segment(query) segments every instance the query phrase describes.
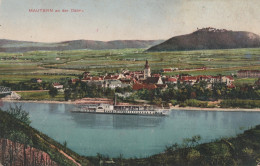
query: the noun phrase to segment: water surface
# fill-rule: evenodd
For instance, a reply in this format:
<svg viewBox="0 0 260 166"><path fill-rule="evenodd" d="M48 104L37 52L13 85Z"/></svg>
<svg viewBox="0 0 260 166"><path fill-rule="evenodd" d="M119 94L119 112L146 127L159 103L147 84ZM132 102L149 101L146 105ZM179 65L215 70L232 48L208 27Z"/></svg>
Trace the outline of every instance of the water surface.
<svg viewBox="0 0 260 166"><path fill-rule="evenodd" d="M60 104L26 103L19 103L30 113L30 117L32 121L32 126L61 143L67 141L68 147L81 155L90 156L94 156L99 153L113 157L118 157L121 153L125 157L146 157L163 151L166 145L170 145L176 143L181 143L183 138L187 138L196 135L201 135L203 142L208 142L217 138L233 136L243 132L243 130L259 124L260 113L256 112L230 112L198 111L190 111L180 110L172 111L169 117L155 117L132 115L111 115L101 114L71 113L70 111L75 105ZM4 109L8 108L10 103L5 102L3 108Z"/></svg>

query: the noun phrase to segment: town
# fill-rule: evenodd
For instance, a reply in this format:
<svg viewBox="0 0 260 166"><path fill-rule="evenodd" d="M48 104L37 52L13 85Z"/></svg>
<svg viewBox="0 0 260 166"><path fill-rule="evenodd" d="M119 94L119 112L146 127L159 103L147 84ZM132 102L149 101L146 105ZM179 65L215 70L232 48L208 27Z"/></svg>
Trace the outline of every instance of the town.
<svg viewBox="0 0 260 166"><path fill-rule="evenodd" d="M204 80L207 84L207 88L212 88L212 85L216 83L223 83L229 88L233 88L235 87L233 83L234 79L232 76L220 76L222 75L217 76L205 75L191 76L186 74L173 76L165 76L161 74L157 73L152 74L151 69L147 60L142 71L135 71L123 70L122 73L110 74L103 76L93 76L88 72L84 72L81 79L71 79L70 82L75 83L78 81L86 82L89 85L95 85L99 87L112 89L119 88L125 88L129 86L133 88L133 90L137 90L144 89L150 90L159 88L160 89L166 89L170 85L177 85L177 83L192 85L196 84ZM53 83L54 87L58 89L62 89L64 87L59 84ZM168 72L177 69L162 69L162 72ZM196 70L206 70L206 68L200 68Z"/></svg>

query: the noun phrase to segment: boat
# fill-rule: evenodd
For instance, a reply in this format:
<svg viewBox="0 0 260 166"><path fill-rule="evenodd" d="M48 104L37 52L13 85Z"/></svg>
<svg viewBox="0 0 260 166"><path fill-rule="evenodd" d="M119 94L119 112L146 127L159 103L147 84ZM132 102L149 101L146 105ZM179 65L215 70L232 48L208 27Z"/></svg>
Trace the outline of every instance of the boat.
<svg viewBox="0 0 260 166"><path fill-rule="evenodd" d="M86 113L105 114L115 114L132 115L136 115L155 116L165 116L169 115L169 109L161 108L157 108L153 106L145 105L142 106L138 105L121 105L103 104L99 104L93 105L79 105L71 112Z"/></svg>

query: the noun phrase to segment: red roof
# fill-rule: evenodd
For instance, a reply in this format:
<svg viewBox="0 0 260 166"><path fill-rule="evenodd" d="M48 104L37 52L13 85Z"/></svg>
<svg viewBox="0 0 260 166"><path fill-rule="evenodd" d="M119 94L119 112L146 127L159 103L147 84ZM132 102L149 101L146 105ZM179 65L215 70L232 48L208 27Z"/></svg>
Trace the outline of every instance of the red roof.
<svg viewBox="0 0 260 166"><path fill-rule="evenodd" d="M92 77L92 80L103 80L103 78L101 77Z"/></svg>
<svg viewBox="0 0 260 166"><path fill-rule="evenodd" d="M80 80L78 79L72 79L70 80L74 83Z"/></svg>
<svg viewBox="0 0 260 166"><path fill-rule="evenodd" d="M229 88L235 88L235 85L232 84L227 87Z"/></svg>
<svg viewBox="0 0 260 166"><path fill-rule="evenodd" d="M234 80L235 79L231 76L224 76L226 77L230 79L230 80Z"/></svg>
<svg viewBox="0 0 260 166"><path fill-rule="evenodd" d="M62 84L59 83L53 83L53 86L58 86Z"/></svg>
<svg viewBox="0 0 260 166"><path fill-rule="evenodd" d="M166 78L166 80L164 81L171 82L177 82L177 79L175 78Z"/></svg>
<svg viewBox="0 0 260 166"><path fill-rule="evenodd" d="M197 80L197 77L193 76L182 76L180 79L180 81L186 81Z"/></svg>
<svg viewBox="0 0 260 166"><path fill-rule="evenodd" d="M172 71L172 69L163 69L164 72L168 72Z"/></svg>
<svg viewBox="0 0 260 166"><path fill-rule="evenodd" d="M154 84L137 84L139 83L133 85L133 90L147 89L150 90L155 89L158 87Z"/></svg>
<svg viewBox="0 0 260 166"><path fill-rule="evenodd" d="M108 75L107 77L106 75L104 79L107 80L115 80L119 78L119 76L118 75L112 76L113 75Z"/></svg>
<svg viewBox="0 0 260 166"><path fill-rule="evenodd" d="M158 74L153 74L153 77L160 77L162 75Z"/></svg>

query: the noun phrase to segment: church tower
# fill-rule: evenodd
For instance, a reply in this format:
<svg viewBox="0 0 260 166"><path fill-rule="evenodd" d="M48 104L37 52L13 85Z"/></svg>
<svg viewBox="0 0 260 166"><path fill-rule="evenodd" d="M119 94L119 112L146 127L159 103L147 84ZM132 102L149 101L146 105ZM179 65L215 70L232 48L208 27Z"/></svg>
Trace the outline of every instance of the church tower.
<svg viewBox="0 0 260 166"><path fill-rule="evenodd" d="M146 62L144 70L144 79L148 79L146 78L151 77L151 70L149 66L147 59Z"/></svg>

